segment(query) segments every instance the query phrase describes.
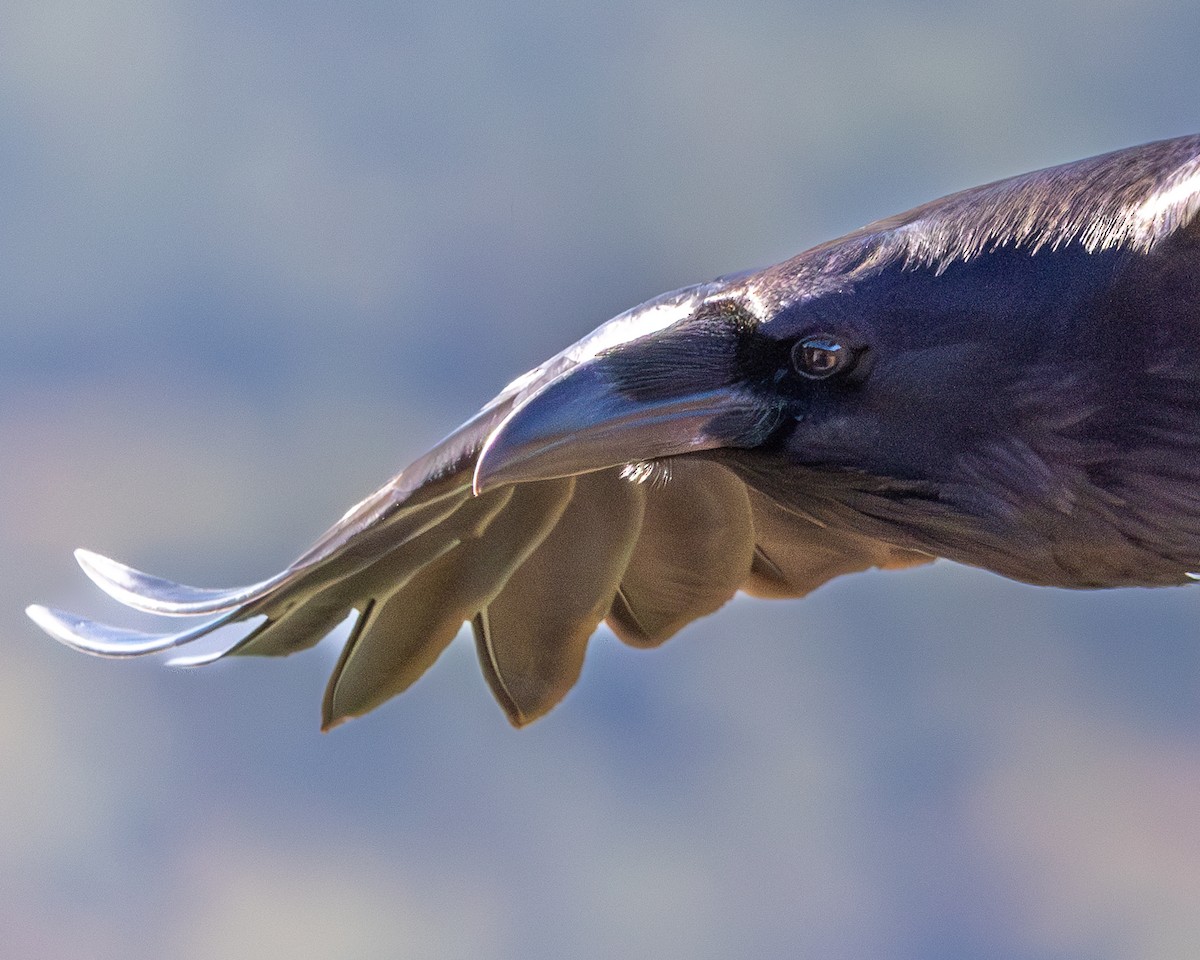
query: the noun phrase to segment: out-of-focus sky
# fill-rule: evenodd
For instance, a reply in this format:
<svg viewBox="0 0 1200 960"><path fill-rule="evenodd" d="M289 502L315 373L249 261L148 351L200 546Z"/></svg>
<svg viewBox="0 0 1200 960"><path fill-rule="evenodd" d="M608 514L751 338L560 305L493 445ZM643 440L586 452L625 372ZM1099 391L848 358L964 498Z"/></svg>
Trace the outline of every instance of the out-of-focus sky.
<svg viewBox="0 0 1200 960"><path fill-rule="evenodd" d="M651 654L597 637L580 685L549 718L516 733L490 700L468 643L459 641L408 695L326 736L317 732L320 691L334 651L183 672L149 662L118 664L75 655L36 632L20 612L32 600L123 618L74 568L69 549L81 544L182 581L218 586L260 579L289 561L334 519L519 373L619 311L665 289L778 260L867 221L986 180L1200 128L1200 7L1191 0L1043 0L1009 3L758 2L330 4L260 0L6 0L0 14L0 957L49 959L406 958L814 957L823 960L1191 960L1200 942L1200 593L1184 590L1080 594L1028 588L952 565L839 580L803 602L738 601Z"/></svg>

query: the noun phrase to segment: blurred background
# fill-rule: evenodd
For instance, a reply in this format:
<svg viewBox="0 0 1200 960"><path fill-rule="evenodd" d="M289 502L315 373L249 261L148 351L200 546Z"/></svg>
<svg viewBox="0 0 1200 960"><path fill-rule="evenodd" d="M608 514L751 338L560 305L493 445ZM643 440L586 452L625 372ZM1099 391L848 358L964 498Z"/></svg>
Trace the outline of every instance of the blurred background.
<svg viewBox="0 0 1200 960"><path fill-rule="evenodd" d="M973 184L1198 128L1200 7L1190 0L885 3L703 2L344 4L263 0L3 0L0 20L0 956L15 958L712 958L1127 960L1195 957L1200 939L1200 593L1187 590L1080 594L1028 588L952 565L839 580L803 602L736 601L656 652L631 651L601 632L578 687L549 718L516 733L491 701L464 636L408 695L326 736L318 732L318 701L337 643L285 661L237 661L194 672L81 657L41 636L20 612L32 600L138 625L85 581L69 555L80 544L186 583L230 586L274 573L357 501L521 372L621 310L665 289L781 259L867 221Z"/></svg>

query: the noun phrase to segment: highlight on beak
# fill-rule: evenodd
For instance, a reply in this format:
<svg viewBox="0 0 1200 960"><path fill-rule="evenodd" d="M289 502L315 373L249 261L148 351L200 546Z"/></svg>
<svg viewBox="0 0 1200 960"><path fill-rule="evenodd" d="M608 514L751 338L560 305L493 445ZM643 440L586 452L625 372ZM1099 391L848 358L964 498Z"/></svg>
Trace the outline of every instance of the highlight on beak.
<svg viewBox="0 0 1200 960"><path fill-rule="evenodd" d="M764 412L761 399L735 387L720 385L708 387L681 371L678 389L657 379L652 387L638 382L636 359L615 353L600 356L566 372L512 411L487 439L476 465L472 489L478 494L505 484L578 475L611 467L720 447L752 444L771 411Z"/></svg>

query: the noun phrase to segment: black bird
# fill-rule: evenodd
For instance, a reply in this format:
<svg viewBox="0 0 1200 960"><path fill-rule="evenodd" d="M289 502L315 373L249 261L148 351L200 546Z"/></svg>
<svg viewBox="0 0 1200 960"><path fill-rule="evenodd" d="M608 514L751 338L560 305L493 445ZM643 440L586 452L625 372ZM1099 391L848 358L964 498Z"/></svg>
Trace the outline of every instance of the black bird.
<svg viewBox="0 0 1200 960"><path fill-rule="evenodd" d="M799 597L837 575L873 567L905 567L942 557L1034 584L1076 588L1179 585L1200 564L1200 135L1137 147L960 192L824 244L777 265L672 292L622 314L516 381L443 442L353 509L289 568L260 584L227 590L182 587L81 550L77 559L96 584L130 607L159 614L209 616L192 630L156 635L119 629L37 606L27 612L44 630L72 647L103 656L141 655L183 645L228 623L248 623L250 630L227 650L179 662L200 664L228 654L282 655L311 646L353 613L354 625L324 695L324 726L367 712L414 682L469 620L487 681L513 724L522 725L551 710L578 678L588 639L602 621L634 646L655 646L742 591L758 596Z"/></svg>

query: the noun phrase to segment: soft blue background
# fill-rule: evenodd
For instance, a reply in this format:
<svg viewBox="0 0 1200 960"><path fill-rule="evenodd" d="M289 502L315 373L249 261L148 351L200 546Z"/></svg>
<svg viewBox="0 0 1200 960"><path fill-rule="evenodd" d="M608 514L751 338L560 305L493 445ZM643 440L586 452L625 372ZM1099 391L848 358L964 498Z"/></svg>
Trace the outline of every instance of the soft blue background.
<svg viewBox="0 0 1200 960"><path fill-rule="evenodd" d="M951 565L840 580L802 603L738 601L653 654L598 636L578 689L549 718L518 734L492 703L464 640L407 696L324 737L317 732L319 694L334 652L180 672L149 662L115 664L73 654L38 634L20 612L33 599L119 619L72 565L69 549L82 544L188 583L224 585L262 578L292 558L346 508L471 412L506 381L620 310L664 289L780 259L874 218L974 183L1200 128L1200 9L1193 0L773 3L709 0L596 4L74 0L2 0L0 25L0 956L18 958L697 958L759 957L896 960L1191 960L1200 945L1200 595L1187 590L1080 594L1031 589Z"/></svg>

